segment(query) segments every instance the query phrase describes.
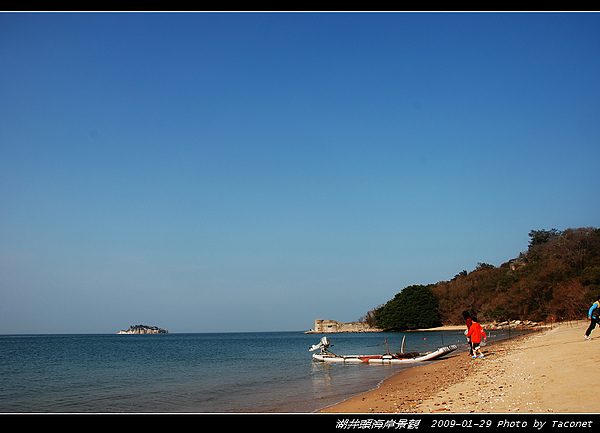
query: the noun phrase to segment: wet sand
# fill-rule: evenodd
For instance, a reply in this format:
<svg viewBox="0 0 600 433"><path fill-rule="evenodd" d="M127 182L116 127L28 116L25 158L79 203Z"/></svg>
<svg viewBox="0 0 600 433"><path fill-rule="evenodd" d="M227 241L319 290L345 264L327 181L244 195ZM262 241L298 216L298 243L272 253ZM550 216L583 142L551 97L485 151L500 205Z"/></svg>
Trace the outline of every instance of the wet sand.
<svg viewBox="0 0 600 433"><path fill-rule="evenodd" d="M592 341L582 338L588 325L588 320L555 325L540 332L489 344L483 347L484 359L472 359L467 352L455 352L431 364L410 368L382 382L378 388L319 411L319 413L558 413L600 413L600 404L591 394L600 363L597 352L600 347L600 329L596 328L592 333Z"/></svg>

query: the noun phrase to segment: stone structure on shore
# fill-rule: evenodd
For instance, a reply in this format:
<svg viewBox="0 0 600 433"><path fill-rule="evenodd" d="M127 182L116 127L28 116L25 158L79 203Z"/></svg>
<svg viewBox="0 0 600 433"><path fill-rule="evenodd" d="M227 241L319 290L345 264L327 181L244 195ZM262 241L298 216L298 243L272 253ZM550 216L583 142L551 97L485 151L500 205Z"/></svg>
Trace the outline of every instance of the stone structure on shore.
<svg viewBox="0 0 600 433"><path fill-rule="evenodd" d="M368 332L381 332L381 329L373 328L369 327L366 323L360 322L341 323L333 320L316 319L314 328L305 333L345 333Z"/></svg>
<svg viewBox="0 0 600 433"><path fill-rule="evenodd" d="M529 328L533 328L541 326L540 322L536 322L527 320L522 321L520 320L513 320L511 321L495 322L484 325L484 329L496 330L505 329L509 329L518 328L522 329Z"/></svg>
<svg viewBox="0 0 600 433"><path fill-rule="evenodd" d="M170 333L166 330L155 326L139 325L133 325L127 330L122 330L117 334L167 334Z"/></svg>

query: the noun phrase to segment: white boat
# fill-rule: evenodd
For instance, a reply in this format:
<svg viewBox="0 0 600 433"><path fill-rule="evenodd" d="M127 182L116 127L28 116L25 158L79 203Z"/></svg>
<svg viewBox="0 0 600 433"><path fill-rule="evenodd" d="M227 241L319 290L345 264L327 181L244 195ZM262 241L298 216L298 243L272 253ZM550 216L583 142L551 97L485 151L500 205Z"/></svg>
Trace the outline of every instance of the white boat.
<svg viewBox="0 0 600 433"><path fill-rule="evenodd" d="M321 362L354 363L379 364L399 364L423 362L433 360L442 356L450 353L457 349L457 345L451 345L439 348L434 351L426 353L410 352L412 353L398 353L394 354L388 353L381 355L337 355L326 349L330 346L327 337L323 337L320 343L309 348L309 352L321 349L321 352L313 354L313 360Z"/></svg>

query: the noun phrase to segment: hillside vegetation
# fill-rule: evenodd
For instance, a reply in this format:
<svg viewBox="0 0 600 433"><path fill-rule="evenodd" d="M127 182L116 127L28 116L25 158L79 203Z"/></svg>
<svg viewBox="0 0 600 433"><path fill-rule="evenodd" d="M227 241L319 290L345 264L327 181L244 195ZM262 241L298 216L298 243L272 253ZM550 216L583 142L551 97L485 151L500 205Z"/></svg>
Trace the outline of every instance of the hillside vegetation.
<svg viewBox="0 0 600 433"><path fill-rule="evenodd" d="M520 253L518 258L510 260L498 267L480 262L472 272L462 271L450 280L422 286L410 286L404 289L384 305L368 312L361 320L380 328L406 329L463 323L462 312L467 310L482 322L512 320L516 319L538 321L575 319L585 317L590 304L600 296L600 230L592 227L563 230L533 230L529 233L530 239L527 251Z"/></svg>

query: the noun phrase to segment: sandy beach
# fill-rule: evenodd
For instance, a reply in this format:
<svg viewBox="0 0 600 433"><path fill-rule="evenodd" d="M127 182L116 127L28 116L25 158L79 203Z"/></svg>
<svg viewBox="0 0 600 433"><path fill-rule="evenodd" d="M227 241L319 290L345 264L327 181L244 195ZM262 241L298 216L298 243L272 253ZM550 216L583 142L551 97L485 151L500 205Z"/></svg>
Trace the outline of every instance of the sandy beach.
<svg viewBox="0 0 600 433"><path fill-rule="evenodd" d="M483 347L484 359L472 359L467 352L455 352L434 363L405 370L382 382L378 388L335 405L321 410L320 413L551 413L600 413L600 403L592 395L592 382L597 377L600 364L597 354L600 347L600 329L596 328L592 333L592 341L582 338L588 325L588 320L558 324L539 332L513 339L490 343Z"/></svg>

